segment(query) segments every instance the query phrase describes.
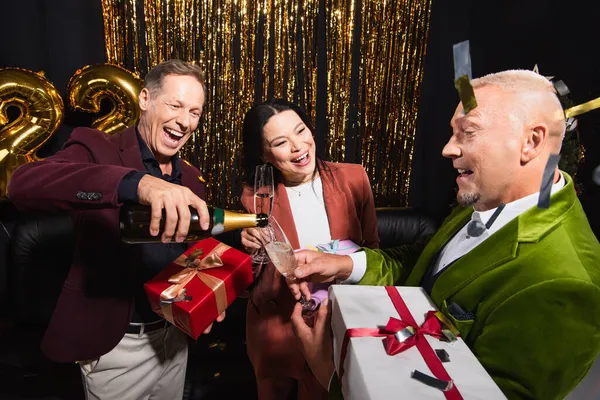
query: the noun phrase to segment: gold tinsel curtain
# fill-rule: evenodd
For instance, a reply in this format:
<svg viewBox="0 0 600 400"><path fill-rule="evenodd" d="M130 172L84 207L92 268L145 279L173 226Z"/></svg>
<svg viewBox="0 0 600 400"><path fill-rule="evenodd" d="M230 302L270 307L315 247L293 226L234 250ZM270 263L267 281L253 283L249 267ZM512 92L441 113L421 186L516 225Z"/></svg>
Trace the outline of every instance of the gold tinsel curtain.
<svg viewBox="0 0 600 400"><path fill-rule="evenodd" d="M303 106L316 123L315 137L319 154L332 161L363 163L370 177L377 205L405 205L408 197L420 85L422 80L431 4L431 0L204 0L102 0L107 61L144 75L153 66L171 57L200 62L207 74L208 100L201 127L182 151L182 157L199 167L209 186L209 203L235 208L240 190L237 174L240 170L241 130L244 113L255 103L272 96L285 98Z"/></svg>

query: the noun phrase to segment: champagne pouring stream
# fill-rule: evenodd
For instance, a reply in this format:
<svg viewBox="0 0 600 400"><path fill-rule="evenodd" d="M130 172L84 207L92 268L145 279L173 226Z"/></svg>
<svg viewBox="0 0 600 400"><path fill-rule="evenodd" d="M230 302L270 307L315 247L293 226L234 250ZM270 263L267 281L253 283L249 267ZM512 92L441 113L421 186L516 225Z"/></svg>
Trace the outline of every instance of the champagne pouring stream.
<svg viewBox="0 0 600 400"><path fill-rule="evenodd" d="M271 165L266 164L256 166L254 180L254 206L256 214L265 214L271 217L274 195L274 190L273 169ZM260 249L252 254L252 260L254 264L263 264L268 262L268 257L263 246Z"/></svg>

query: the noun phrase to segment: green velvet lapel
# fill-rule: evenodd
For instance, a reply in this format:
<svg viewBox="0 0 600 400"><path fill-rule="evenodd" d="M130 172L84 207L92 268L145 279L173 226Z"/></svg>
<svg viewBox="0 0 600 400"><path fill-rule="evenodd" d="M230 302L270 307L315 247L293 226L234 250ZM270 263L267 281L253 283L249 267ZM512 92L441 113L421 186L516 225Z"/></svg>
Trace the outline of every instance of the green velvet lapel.
<svg viewBox="0 0 600 400"><path fill-rule="evenodd" d="M566 182L566 186L551 197L551 207L547 209L540 209L535 206L511 221L493 235L471 251L459 259L439 276L433 287L431 295L433 301L438 305L456 293L481 275L517 257L518 244L525 242L537 242L560 222L570 208L575 204L576 196L571 177L563 172ZM428 267L436 258L439 252L446 244L470 219L473 209L469 207L456 212L454 216L449 218L432 239L425 249L407 280L406 286L419 286Z"/></svg>
<svg viewBox="0 0 600 400"><path fill-rule="evenodd" d="M515 258L518 243L517 239L518 229L518 218L515 218L489 238L451 265L439 276L432 289L431 297L435 304L440 304L470 283L478 277L483 274Z"/></svg>
<svg viewBox="0 0 600 400"><path fill-rule="evenodd" d="M434 235L421 254L406 282L405 286L420 286L423 277L429 266L435 261L438 256L439 252L446 244L470 219L473 210L470 206L469 208L457 209L446 221Z"/></svg>
<svg viewBox="0 0 600 400"><path fill-rule="evenodd" d="M557 225L560 224L577 202L577 197L572 178L566 173L561 171L566 181L565 187L556 193L551 198L551 206L547 209L541 209L534 207L519 216L519 223L518 242L537 242Z"/></svg>

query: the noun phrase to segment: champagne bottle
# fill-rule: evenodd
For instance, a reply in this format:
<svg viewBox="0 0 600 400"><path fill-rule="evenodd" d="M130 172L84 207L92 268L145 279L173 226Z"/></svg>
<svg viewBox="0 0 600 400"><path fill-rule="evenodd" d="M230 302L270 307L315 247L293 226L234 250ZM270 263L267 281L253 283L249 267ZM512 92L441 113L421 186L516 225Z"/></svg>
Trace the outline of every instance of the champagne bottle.
<svg viewBox="0 0 600 400"><path fill-rule="evenodd" d="M207 206L210 216L210 224L208 230L203 230L200 225L199 215L195 208L190 207L191 219L189 230L184 242L194 242L212 236L236 229L254 227L264 227L268 225L268 216L265 214L248 214L240 213L209 206ZM141 205L121 206L120 215L121 240L126 243L130 244L151 243L160 243L162 234L164 230L165 218L166 214L164 208L160 223L159 234L155 236L150 235L151 207Z"/></svg>

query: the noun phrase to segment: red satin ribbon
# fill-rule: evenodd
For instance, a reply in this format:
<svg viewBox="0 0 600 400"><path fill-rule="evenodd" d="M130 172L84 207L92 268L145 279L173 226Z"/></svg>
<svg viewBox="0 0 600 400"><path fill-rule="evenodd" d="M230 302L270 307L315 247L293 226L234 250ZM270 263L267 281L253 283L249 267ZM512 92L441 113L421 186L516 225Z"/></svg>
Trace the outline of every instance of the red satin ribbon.
<svg viewBox="0 0 600 400"><path fill-rule="evenodd" d="M364 328L351 328L346 331L341 349L339 379L341 386L344 373L344 363L350 338L357 337L385 337L384 342L387 354L392 356L410 348L416 346L434 376L439 379L450 381L450 377L424 335L429 335L439 338L443 337L441 324L435 315L435 311L428 311L425 321L419 328L398 291L395 287L385 287L388 294L399 315L402 320L391 317L384 329ZM415 329L414 335L402 342L393 335L409 326ZM443 392L447 400L463 400L463 398L454 384L451 390Z"/></svg>

